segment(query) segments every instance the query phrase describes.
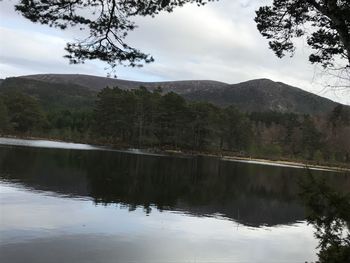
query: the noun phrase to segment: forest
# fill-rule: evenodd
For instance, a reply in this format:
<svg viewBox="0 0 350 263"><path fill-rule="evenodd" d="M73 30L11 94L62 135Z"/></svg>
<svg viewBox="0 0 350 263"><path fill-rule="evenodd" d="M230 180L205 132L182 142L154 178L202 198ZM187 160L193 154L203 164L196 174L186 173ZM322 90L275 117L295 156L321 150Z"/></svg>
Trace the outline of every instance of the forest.
<svg viewBox="0 0 350 263"><path fill-rule="evenodd" d="M350 161L350 116L348 108L339 104L331 112L316 116L275 112L243 112L232 106L221 108L207 102L188 102L178 94L172 92L163 93L160 87L152 92L143 87L129 90L122 90L117 87L111 88L107 87L98 93L96 100L90 108L74 109L42 106L42 102L34 97L18 92L11 92L3 93L0 98L0 133L4 136L35 137L105 145L126 148L146 148L156 150L172 150L196 153L208 153L250 157L293 160L306 160L314 163L348 165Z"/></svg>

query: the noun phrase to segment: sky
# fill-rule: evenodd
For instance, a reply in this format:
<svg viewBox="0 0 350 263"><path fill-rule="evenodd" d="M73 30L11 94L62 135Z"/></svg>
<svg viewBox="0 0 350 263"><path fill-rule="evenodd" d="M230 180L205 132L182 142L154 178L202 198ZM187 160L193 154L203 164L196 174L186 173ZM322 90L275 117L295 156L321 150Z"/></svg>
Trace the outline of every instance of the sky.
<svg viewBox="0 0 350 263"><path fill-rule="evenodd" d="M208 80L215 80L233 84L257 78L267 78L285 83L333 100L350 105L350 90L337 90L327 87L327 84L334 84L337 80L325 74L319 66L311 65L308 61L310 50L306 43L306 39L300 39L297 43L297 51L293 57L286 56L282 59L277 58L268 47L268 42L259 33L254 22L255 12L260 5L268 4L271 0L221 0L202 7L190 4L177 9L171 13L163 13L153 18L138 17L134 19L139 27L128 35L126 42L132 46L152 55L155 59L154 63L148 64L141 68L118 67L116 73L118 78L141 81ZM66 43L78 37L80 33L75 30L67 30L63 31L46 26L30 22L14 11L15 0L2 0L0 6L0 78L32 74L53 73L88 74L102 76L107 76L106 64L96 61L89 61L81 65L70 65L67 59L63 58L65 54L64 48Z"/></svg>

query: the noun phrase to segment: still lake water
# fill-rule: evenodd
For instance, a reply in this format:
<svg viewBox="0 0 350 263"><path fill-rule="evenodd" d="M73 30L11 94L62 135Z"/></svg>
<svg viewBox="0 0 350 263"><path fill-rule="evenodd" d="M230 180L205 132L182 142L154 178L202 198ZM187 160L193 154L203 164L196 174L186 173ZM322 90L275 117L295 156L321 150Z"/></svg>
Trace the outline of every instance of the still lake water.
<svg viewBox="0 0 350 263"><path fill-rule="evenodd" d="M0 138L0 263L102 262L165 262L302 262L315 260L317 241L313 236L314 229L305 222L304 210L298 198L298 180L307 173L302 169L268 166L227 161L206 157L183 158L167 156L158 156L129 152L113 151L91 146L40 141L12 140ZM312 171L315 176L326 176L330 183L341 190L350 191L350 175L323 171Z"/></svg>

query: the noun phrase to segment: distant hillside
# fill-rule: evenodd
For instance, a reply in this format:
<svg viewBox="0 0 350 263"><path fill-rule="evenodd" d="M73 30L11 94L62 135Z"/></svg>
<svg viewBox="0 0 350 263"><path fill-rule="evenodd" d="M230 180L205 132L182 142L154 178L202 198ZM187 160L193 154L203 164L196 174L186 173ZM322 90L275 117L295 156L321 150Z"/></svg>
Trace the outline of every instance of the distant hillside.
<svg viewBox="0 0 350 263"><path fill-rule="evenodd" d="M215 81L205 80L178 81L164 82L140 82L85 75L61 74L41 74L5 79L0 85L0 92L12 90L18 90L37 97L45 105L54 105L58 107L71 107L75 108L84 107L89 107L93 102L98 91L108 86L111 87L117 86L123 89L130 89L142 86L146 87L151 90L161 86L164 92L172 91L178 93L188 100L195 101L205 101L213 103L219 106L224 106L233 105L243 111L268 111L272 110L282 112L288 112L318 114L331 111L338 103L334 102L330 100L280 82L276 82L266 79L260 79L248 81L236 84L229 84Z"/></svg>
<svg viewBox="0 0 350 263"><path fill-rule="evenodd" d="M47 109L60 108L64 109L68 108L73 109L79 109L91 107L95 101L97 92L89 89L85 87L73 84L59 83L53 83L41 81L33 79L16 77L18 78L8 78L0 84L0 93L15 91L21 92L25 94L33 96L38 98L43 107Z"/></svg>
<svg viewBox="0 0 350 263"><path fill-rule="evenodd" d="M199 90L184 95L187 99L192 100L209 101L217 105L225 106L234 105L246 111L273 111L284 112L307 113L314 114L328 112L332 110L338 103L334 102L330 100L280 82L276 82L266 79L258 79L227 86L215 92L213 92L206 90Z"/></svg>
<svg viewBox="0 0 350 263"><path fill-rule="evenodd" d="M163 82L142 82L125 80L110 78L76 74L41 74L37 75L32 75L20 77L21 78L31 79L38 80L51 83L62 84L73 84L82 86L88 88L92 90L98 91L108 86L113 87L117 86L122 89L129 89L136 88L142 86L146 87L152 90L158 87L162 87L165 92L173 91L179 94L185 94L198 91L199 90L217 90L229 86L229 84L224 83L216 81L204 80L175 81Z"/></svg>

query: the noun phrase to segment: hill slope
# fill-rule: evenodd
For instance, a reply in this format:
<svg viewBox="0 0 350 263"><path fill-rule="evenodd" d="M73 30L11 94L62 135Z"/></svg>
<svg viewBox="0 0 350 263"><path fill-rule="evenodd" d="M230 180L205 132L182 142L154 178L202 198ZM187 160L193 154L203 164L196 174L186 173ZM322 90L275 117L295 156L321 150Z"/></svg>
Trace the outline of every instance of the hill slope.
<svg viewBox="0 0 350 263"><path fill-rule="evenodd" d="M110 78L86 75L74 74L40 74L38 75L32 75L20 77L20 78L31 79L52 83L69 84L73 84L82 86L88 88L92 90L98 91L108 86L113 87L117 86L122 89L129 89L136 88L142 86L146 87L152 90L158 87L162 87L165 92L173 91L179 94L185 94L193 92L200 90L215 90L223 88L229 86L229 84L224 83L216 81L204 80L175 81L161 82L145 82L133 81Z"/></svg>
<svg viewBox="0 0 350 263"><path fill-rule="evenodd" d="M210 101L215 104L223 106L234 105L246 111L268 111L289 112L314 114L332 111L331 110L338 104L330 100L280 82L276 82L266 79L257 79L228 86L216 92L209 92L205 90L200 90L184 95L187 99L191 100Z"/></svg>
<svg viewBox="0 0 350 263"><path fill-rule="evenodd" d="M41 81L37 80L17 77L18 78L8 78L3 81L0 85L0 93L4 93L14 91L19 92L36 97L40 102L45 109L52 109L56 108L65 109L77 109L88 108L92 106L96 98L97 92L89 89L85 87L74 84L64 83L53 83Z"/></svg>
<svg viewBox="0 0 350 263"><path fill-rule="evenodd" d="M266 79L260 79L248 81L236 84L229 84L221 82L206 80L175 81L167 82L140 82L101 77L87 75L71 74L41 74L5 79L0 85L0 92L12 90L18 90L37 97L45 104L63 105L65 107L77 107L90 106L94 99L98 91L108 86L117 86L123 89L130 89L143 86L151 90L160 87L166 92L173 91L192 101L205 101L213 103L219 106L224 106L233 105L244 111L268 111L272 110L282 112L288 112L317 114L331 111L338 103L334 102L330 100L280 82L276 82Z"/></svg>

